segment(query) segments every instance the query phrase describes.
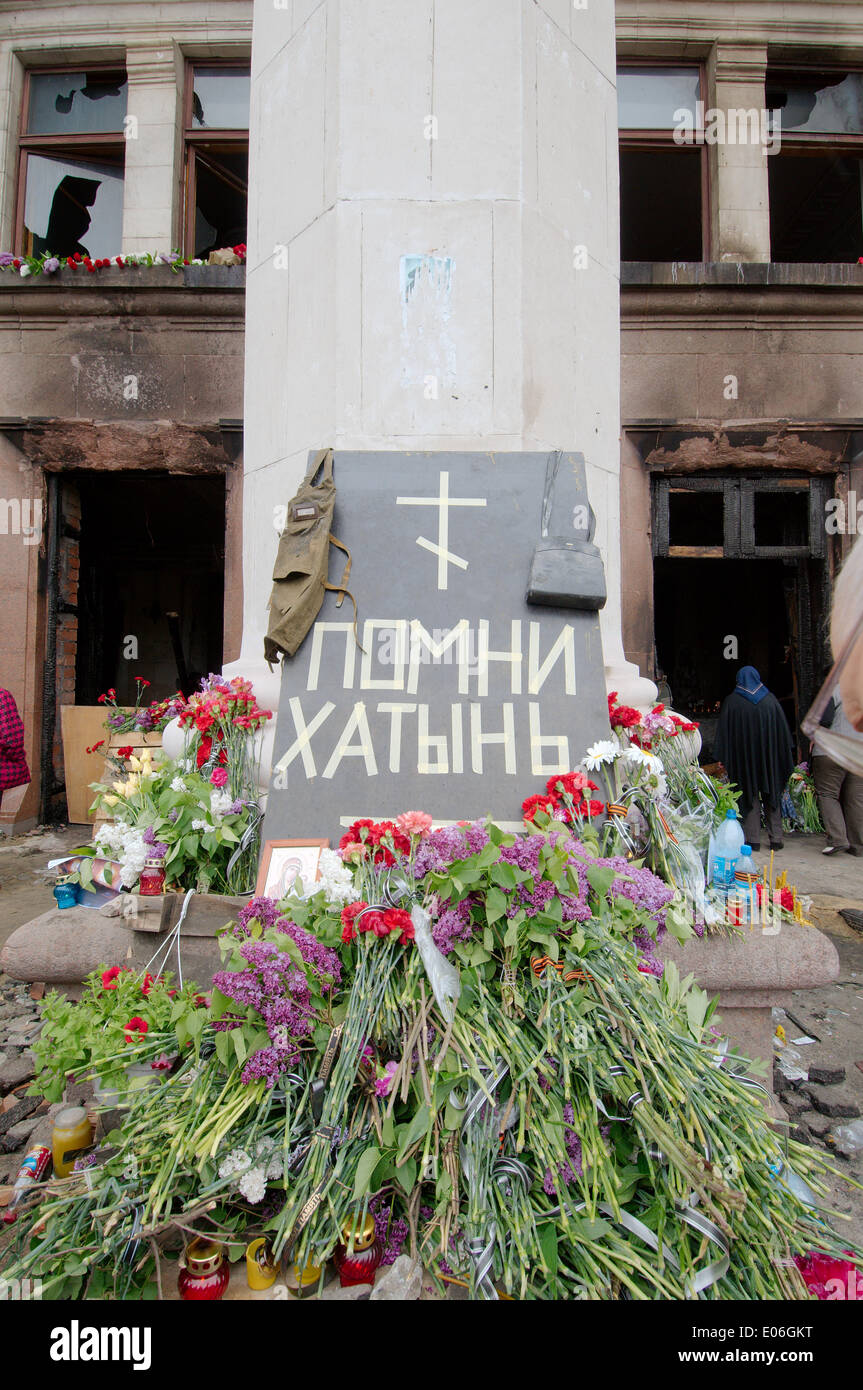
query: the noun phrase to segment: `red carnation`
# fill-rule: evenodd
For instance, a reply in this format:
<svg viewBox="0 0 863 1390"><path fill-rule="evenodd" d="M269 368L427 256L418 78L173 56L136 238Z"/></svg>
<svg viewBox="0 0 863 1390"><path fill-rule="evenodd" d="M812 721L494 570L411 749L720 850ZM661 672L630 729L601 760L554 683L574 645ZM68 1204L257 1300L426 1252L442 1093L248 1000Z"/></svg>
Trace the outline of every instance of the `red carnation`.
<svg viewBox="0 0 863 1390"><path fill-rule="evenodd" d="M383 915L383 922L388 932L396 931L401 933L400 944L405 945L414 938L414 926L409 913L405 909L388 909Z"/></svg>
<svg viewBox="0 0 863 1390"><path fill-rule="evenodd" d="M345 906L341 913L341 921L343 926L342 937L343 944L349 944L354 938L356 934L356 929L354 925L355 920L359 913L365 910L368 905L361 900Z"/></svg>
<svg viewBox="0 0 863 1390"><path fill-rule="evenodd" d="M576 801L580 800L584 789L590 785L587 776L581 772L571 772L564 774L560 773L553 775L546 784L546 791L555 800L559 794L567 794Z"/></svg>
<svg viewBox="0 0 863 1390"><path fill-rule="evenodd" d="M591 799L585 807L581 808L584 813L586 811L590 818L599 816L603 814L605 809L605 802Z"/></svg>
<svg viewBox="0 0 863 1390"><path fill-rule="evenodd" d="M126 1042L131 1043L136 1040L136 1036L143 1037L149 1030L149 1026L146 1020L138 1016L134 1016L129 1021L125 1027L124 1031Z"/></svg>
<svg viewBox="0 0 863 1390"><path fill-rule="evenodd" d="M150 686L151 682L148 680L139 676L135 676L134 678L136 682L145 687Z"/></svg>
<svg viewBox="0 0 863 1390"><path fill-rule="evenodd" d="M133 757L136 751L132 745L128 745L119 748L115 751L117 756L124 759Z"/></svg>
<svg viewBox="0 0 863 1390"><path fill-rule="evenodd" d="M537 794L527 798L522 805L522 813L524 821L534 823L537 812L542 811L554 818L558 808L558 800L553 796Z"/></svg>

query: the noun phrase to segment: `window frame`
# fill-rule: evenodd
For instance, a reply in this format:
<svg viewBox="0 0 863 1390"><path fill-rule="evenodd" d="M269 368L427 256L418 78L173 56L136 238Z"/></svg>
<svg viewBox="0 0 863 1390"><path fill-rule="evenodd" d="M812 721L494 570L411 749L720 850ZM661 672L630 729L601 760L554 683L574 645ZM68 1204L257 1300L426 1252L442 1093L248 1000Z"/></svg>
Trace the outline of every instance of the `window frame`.
<svg viewBox="0 0 863 1390"><path fill-rule="evenodd" d="M863 130L859 133L803 132L787 131L781 128L781 146L778 152L770 157L781 160L786 149L797 156L823 156L831 154L856 153L863 157ZM863 64L851 64L802 62L791 64L769 64L765 72L764 106L766 110L770 110L767 101L767 88L771 79L771 73L787 76L836 72L845 75L856 74L863 75ZM793 262L773 261L772 211L768 192L768 216L770 231L771 264L806 264L806 262ZM844 264L836 261L819 261L818 264ZM863 192L861 192L861 217L863 217Z"/></svg>
<svg viewBox="0 0 863 1390"><path fill-rule="evenodd" d="M827 541L823 521L830 488L823 476L783 474L779 476L732 474L722 472L715 476L667 474L655 474L652 492L651 528L653 558L775 559L826 559ZM723 545L679 545L672 542L670 530L670 499L672 494L684 492L692 494L723 493ZM758 493L789 494L808 494L808 542L803 545L757 545L755 538L755 500Z"/></svg>
<svg viewBox="0 0 863 1390"><path fill-rule="evenodd" d="M700 263L710 262L711 256L711 203L708 147L705 142L679 143L674 140L674 128L635 128L618 126L618 153L623 149L673 149L688 150L695 148L700 151L701 193L701 215L702 251ZM646 56L636 57L630 55L616 59L616 72L629 68L648 68L653 70L689 68L698 70L699 78L698 98L706 109L708 105L706 64L703 60L691 61L679 58L656 59Z"/></svg>
<svg viewBox="0 0 863 1390"><path fill-rule="evenodd" d="M244 150L248 155L250 143L250 130L248 125L244 128L225 128L197 129L193 127L194 72L196 67L219 68L236 71L251 72L250 60L233 58L187 57L185 63L183 103L183 214L182 219L183 241L183 255L193 259L195 252L195 219L198 146L223 142L231 147L231 153ZM248 183L244 191L248 197Z"/></svg>
<svg viewBox="0 0 863 1390"><path fill-rule="evenodd" d="M24 249L24 224L26 197L26 181L29 156L52 151L73 153L75 146L84 154L101 150L118 149L124 151L121 164L125 176L125 153L126 139L125 128L117 132L92 132L48 134L29 134L26 129L28 123L32 77L37 76L80 72L84 67L87 72L124 72L128 86L128 73L123 61L34 66L25 69L20 106L17 151L16 186L13 241L16 255L32 254Z"/></svg>

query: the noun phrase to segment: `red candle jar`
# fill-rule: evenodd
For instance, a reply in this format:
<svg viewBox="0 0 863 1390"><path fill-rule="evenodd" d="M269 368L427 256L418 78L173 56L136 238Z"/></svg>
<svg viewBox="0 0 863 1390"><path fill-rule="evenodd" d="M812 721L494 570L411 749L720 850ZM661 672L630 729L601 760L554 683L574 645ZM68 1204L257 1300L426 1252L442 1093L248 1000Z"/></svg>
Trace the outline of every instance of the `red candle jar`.
<svg viewBox="0 0 863 1390"><path fill-rule="evenodd" d="M373 1283L376 1271L381 1261L383 1250L380 1240L376 1238L374 1218L368 1213L360 1223L351 1217L342 1227L343 1242L336 1246L333 1257L342 1287ZM352 1240L353 1250L349 1248Z"/></svg>
<svg viewBox="0 0 863 1390"><path fill-rule="evenodd" d="M223 1247L216 1242L203 1237L197 1237L187 1246L181 1261L181 1267L178 1279L178 1290L182 1299L188 1301L214 1301L222 1298L229 1283L230 1273Z"/></svg>
<svg viewBox="0 0 863 1390"><path fill-rule="evenodd" d="M145 861L145 866L140 876L139 891L139 896L157 896L162 894L164 890L165 877L164 860L155 858L150 858Z"/></svg>

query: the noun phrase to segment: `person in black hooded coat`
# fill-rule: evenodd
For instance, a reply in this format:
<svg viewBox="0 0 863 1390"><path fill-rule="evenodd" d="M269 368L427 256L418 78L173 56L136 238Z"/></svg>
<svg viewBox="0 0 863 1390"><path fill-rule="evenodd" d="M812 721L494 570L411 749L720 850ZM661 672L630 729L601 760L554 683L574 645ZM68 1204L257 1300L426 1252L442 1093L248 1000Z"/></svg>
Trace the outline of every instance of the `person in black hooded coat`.
<svg viewBox="0 0 863 1390"><path fill-rule="evenodd" d="M717 757L727 770L729 777L741 790L740 810L745 840L755 850L760 849L762 807L767 825L771 849L782 849L781 797L793 767L792 739L786 718L777 699L763 684L755 667L747 666L739 670L735 691L723 701L714 748Z"/></svg>

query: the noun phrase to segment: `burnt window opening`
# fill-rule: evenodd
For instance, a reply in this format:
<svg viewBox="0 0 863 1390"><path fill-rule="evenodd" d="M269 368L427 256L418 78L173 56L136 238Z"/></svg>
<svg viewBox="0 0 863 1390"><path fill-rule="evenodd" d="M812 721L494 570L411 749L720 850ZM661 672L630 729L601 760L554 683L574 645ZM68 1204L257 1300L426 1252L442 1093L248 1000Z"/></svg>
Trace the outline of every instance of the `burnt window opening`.
<svg viewBox="0 0 863 1390"><path fill-rule="evenodd" d="M702 156L699 150L630 149L621 148L620 156L621 261L701 261L703 254L702 209Z"/></svg>
<svg viewBox="0 0 863 1390"><path fill-rule="evenodd" d="M668 499L669 523L669 544L674 547L722 547L724 539L724 501L722 491L707 492L703 491L676 490L671 488Z"/></svg>
<svg viewBox="0 0 863 1390"><path fill-rule="evenodd" d="M618 93L621 261L701 261L707 253L706 200L707 150L703 140L703 73L699 67L621 65L618 70Z"/></svg>
<svg viewBox="0 0 863 1390"><path fill-rule="evenodd" d="M863 253L863 195L861 189L863 162L860 155L839 153L816 154L784 150L768 160L771 249L771 260L778 262L819 263L856 262Z"/></svg>
<svg viewBox="0 0 863 1390"><path fill-rule="evenodd" d="M248 131L250 75L249 66L226 65L190 65L187 80L186 133L186 197L185 240L186 254L204 260L212 250L229 248L246 241L248 186Z"/></svg>
<svg viewBox="0 0 863 1390"><path fill-rule="evenodd" d="M120 250L122 230L127 78L122 70L96 69L87 71L67 70L28 73L25 84L23 133L19 142L18 212L15 242L20 254L38 256L48 252L62 259L77 254L98 258L114 255Z"/></svg>
<svg viewBox="0 0 863 1390"><path fill-rule="evenodd" d="M756 489L753 494L753 510L754 542L756 547L774 547L782 549L808 547L810 539L809 491L760 491Z"/></svg>

